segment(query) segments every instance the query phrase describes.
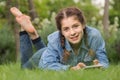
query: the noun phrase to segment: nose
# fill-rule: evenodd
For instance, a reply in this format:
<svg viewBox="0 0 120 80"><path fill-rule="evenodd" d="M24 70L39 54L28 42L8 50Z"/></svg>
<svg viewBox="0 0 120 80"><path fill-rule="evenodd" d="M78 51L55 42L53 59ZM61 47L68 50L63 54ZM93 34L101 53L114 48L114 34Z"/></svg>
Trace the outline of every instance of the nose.
<svg viewBox="0 0 120 80"><path fill-rule="evenodd" d="M75 32L72 28L70 31L71 36L74 36L75 34Z"/></svg>

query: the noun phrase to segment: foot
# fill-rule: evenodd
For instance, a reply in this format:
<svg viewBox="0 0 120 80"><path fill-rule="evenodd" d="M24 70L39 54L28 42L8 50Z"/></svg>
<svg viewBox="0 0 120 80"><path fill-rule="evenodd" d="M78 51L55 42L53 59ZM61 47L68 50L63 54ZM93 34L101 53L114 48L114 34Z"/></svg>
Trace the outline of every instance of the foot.
<svg viewBox="0 0 120 80"><path fill-rule="evenodd" d="M30 20L30 17L26 15L22 14L22 12L18 9L16 7L12 7L10 10L11 12L16 18L17 24L18 22L21 26L21 29L26 31L30 36L33 40L35 38L38 37L37 31L35 29Z"/></svg>
<svg viewBox="0 0 120 80"><path fill-rule="evenodd" d="M36 31L30 20L29 16L23 14L23 15L16 17L17 24L18 23L19 23L23 29L29 33L34 33Z"/></svg>
<svg viewBox="0 0 120 80"><path fill-rule="evenodd" d="M18 9L16 7L12 7L11 9L10 7L10 12L16 17L23 15L22 14L22 12Z"/></svg>

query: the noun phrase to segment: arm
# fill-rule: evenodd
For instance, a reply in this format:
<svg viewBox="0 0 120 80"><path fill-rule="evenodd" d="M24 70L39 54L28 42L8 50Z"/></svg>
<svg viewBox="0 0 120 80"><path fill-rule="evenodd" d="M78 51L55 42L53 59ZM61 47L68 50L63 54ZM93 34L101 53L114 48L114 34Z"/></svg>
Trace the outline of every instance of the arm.
<svg viewBox="0 0 120 80"><path fill-rule="evenodd" d="M109 64L109 63L106 53L105 47L105 43L99 31L96 31L96 36L95 34L92 40L92 44L91 44L94 48L96 53L96 57L101 65L105 68L107 68Z"/></svg>
<svg viewBox="0 0 120 80"><path fill-rule="evenodd" d="M44 69L55 70L67 70L69 67L69 65L65 65L61 63L60 62L60 57L58 53L52 45L52 43L51 45L49 42L48 47L41 57L40 61L39 66ZM57 46L56 45L56 47L57 47Z"/></svg>
<svg viewBox="0 0 120 80"><path fill-rule="evenodd" d="M57 33L53 34L53 35L48 37L48 45L46 51L45 49L45 53L44 51L43 53L40 60L39 64L40 68L54 70L67 70L69 67L69 65L65 65L60 62L61 58L63 52L61 46L59 42L61 41L59 41L59 37L58 33Z"/></svg>

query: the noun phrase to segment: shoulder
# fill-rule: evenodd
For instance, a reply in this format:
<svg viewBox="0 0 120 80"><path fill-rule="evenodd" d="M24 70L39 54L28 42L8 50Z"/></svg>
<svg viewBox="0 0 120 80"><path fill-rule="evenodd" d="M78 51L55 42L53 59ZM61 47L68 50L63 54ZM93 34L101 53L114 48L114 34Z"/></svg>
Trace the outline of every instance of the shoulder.
<svg viewBox="0 0 120 80"><path fill-rule="evenodd" d="M60 32L58 31L56 31L52 33L47 37L48 41L47 47L51 49L53 49L59 51L61 50L61 46L60 37Z"/></svg>
<svg viewBox="0 0 120 80"><path fill-rule="evenodd" d="M96 50L102 46L102 48L105 44L104 40L100 32L100 31L93 27L86 27L87 34L88 38L88 43L92 49L96 51Z"/></svg>
<svg viewBox="0 0 120 80"><path fill-rule="evenodd" d="M54 32L50 34L49 34L47 38L49 42L52 42L60 40L60 35L59 31L56 31Z"/></svg>
<svg viewBox="0 0 120 80"><path fill-rule="evenodd" d="M97 37L101 36L101 34L99 30L93 27L87 26L86 25L86 30L88 37Z"/></svg>

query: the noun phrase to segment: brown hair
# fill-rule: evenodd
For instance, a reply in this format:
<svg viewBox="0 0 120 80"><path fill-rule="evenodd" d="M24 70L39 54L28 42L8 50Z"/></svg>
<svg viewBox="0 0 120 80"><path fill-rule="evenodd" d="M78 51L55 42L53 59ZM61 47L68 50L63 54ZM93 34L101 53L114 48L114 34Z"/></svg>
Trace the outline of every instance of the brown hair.
<svg viewBox="0 0 120 80"><path fill-rule="evenodd" d="M60 11L57 15L55 19L56 19L56 22L57 28L60 32L60 37L61 45L64 51L63 57L63 61L65 61L65 63L68 59L70 55L70 53L66 50L65 45L65 38L62 34L61 29L61 22L64 18L74 16L76 16L82 25L85 26L86 23L85 20L84 16L81 10L75 7L67 7L69 8L65 8ZM84 31L85 31L85 30L84 29Z"/></svg>

